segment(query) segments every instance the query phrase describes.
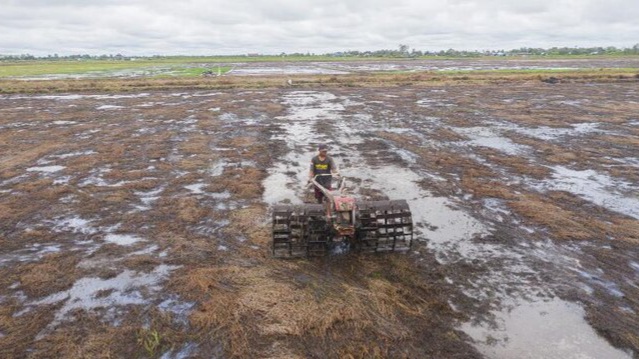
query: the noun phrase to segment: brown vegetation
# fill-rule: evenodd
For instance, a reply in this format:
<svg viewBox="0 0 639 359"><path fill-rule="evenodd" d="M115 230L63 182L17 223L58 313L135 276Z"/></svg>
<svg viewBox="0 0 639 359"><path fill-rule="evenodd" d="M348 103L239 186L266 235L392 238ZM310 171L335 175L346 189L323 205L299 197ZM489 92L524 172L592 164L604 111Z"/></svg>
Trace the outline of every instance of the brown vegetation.
<svg viewBox="0 0 639 359"><path fill-rule="evenodd" d="M264 179L290 149L286 141L272 139L285 133L287 106L281 99L287 92L281 78L230 78L212 79L52 81L0 82L4 93L52 91L151 91L149 98L108 100L128 110L98 111L101 100L86 98L69 103L44 99L6 99L9 110L2 112L0 138L0 250L7 261L0 269L0 357L157 357L196 342L194 357L398 357L426 358L478 357L468 338L454 328L458 322L489 315L496 299L463 298L479 272L493 270L503 275L500 261L481 263L460 258L449 264L439 262L426 239L406 255L349 255L301 261L281 261L270 258L268 208L262 201ZM560 243L588 243L588 255L575 254L583 265L605 270L621 287L627 298L619 299L599 290L586 305L587 313L596 328L615 344L637 351L636 317L602 306L618 307L617 302L639 312L636 288L627 283L639 240L639 222L566 192L534 190L526 182L548 180L556 165L593 169L636 184L636 167L620 161L637 153L636 129L625 131L632 105L597 100L613 95L580 84L591 80L620 92L633 80L586 72L561 74L558 86L543 83L537 74L400 74L337 76L295 76L290 90L329 89L339 97L357 93L359 103L318 127L318 137L339 141L335 128L358 114L370 114L370 128L357 128L364 140L356 146L339 143L342 161L354 150L373 171L378 166L409 166L426 175L419 183L427 192L445 197L478 219L499 228L498 244L509 251L513 236L528 243L542 238ZM50 327L59 305L28 305L39 298L65 290L83 275L110 279L125 270L145 274L162 265L179 265L157 296L141 291L148 304L73 311L66 320ZM503 136L530 149L520 155L505 155L498 150L469 144L470 139L453 129L486 126L487 120L528 127L570 128L570 124L595 121L614 134L592 133L547 141L509 131ZM502 223L483 217L486 199L496 199L510 212ZM145 239L130 246L104 242L105 233L134 234ZM220 88L222 93L184 100L166 89L195 90ZM156 308L168 297L192 305L179 314ZM559 91L569 99L588 99L580 109L549 100L547 96ZM565 272L534 262L543 277L566 276ZM377 199L386 197L385 188L364 188L357 193ZM50 163L65 167L55 174L25 169ZM59 244L61 253L38 256L38 246ZM278 91L242 92L228 89L271 87ZM508 272L508 279L520 286L529 279ZM418 99L430 97L440 106L417 106ZM397 155L395 148L415 155L412 163ZM511 290L513 283L502 283L486 291ZM539 231L526 237L516 225ZM103 299L114 293L107 289L93 294ZM446 277L455 272L461 280L451 284ZM77 225L61 225L61 219L76 219ZM75 121L75 125L53 125L60 120ZM27 100L35 109L21 110ZM427 222L415 227L433 229ZM185 186L200 185L198 192Z"/></svg>
<svg viewBox="0 0 639 359"><path fill-rule="evenodd" d="M169 89L178 90L245 89L278 88L287 86L280 76L254 76L251 77L176 78L168 79L163 78L117 79L40 80L22 81L0 80L0 93L49 93L72 92L132 92L153 91ZM290 75L295 88L316 87L371 87L394 86L439 86L443 84L477 84L534 81L541 81L544 77L533 73L507 73L476 71L461 75L429 72L389 74L380 73L367 75L357 74L335 76L319 75ZM553 75L563 83L636 81L635 75L619 70L610 69L604 72L593 70L579 70Z"/></svg>

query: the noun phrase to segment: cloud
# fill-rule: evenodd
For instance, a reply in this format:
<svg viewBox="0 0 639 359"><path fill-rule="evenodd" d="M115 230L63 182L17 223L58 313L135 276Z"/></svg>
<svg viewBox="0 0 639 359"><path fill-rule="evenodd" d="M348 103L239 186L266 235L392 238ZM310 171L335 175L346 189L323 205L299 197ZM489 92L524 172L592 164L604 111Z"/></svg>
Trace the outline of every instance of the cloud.
<svg viewBox="0 0 639 359"><path fill-rule="evenodd" d="M119 52L134 55L171 54L188 54L199 55L295 52L326 52L348 50L369 50L396 48L401 42L419 50L462 49L486 49L522 47L583 46L607 46L630 47L639 41L636 36L639 32L639 9L634 0L609 0L604 3L598 0L532 0L521 2L506 0L451 0L445 1L391 0L375 0L364 2L357 0L296 0L277 0L263 1L237 0L232 2L197 0L172 1L160 0L105 0L101 1L73 0L0 0L0 9L3 14L0 24L0 54L32 53L37 55L83 53L98 54Z"/></svg>

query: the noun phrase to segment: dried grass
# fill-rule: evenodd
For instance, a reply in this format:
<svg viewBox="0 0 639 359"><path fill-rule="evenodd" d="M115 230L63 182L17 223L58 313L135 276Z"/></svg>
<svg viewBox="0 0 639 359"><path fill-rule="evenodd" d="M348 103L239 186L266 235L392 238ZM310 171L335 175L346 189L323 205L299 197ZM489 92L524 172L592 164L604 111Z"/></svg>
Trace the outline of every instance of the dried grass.
<svg viewBox="0 0 639 359"><path fill-rule="evenodd" d="M30 164L35 163L38 159L43 157L48 154L54 153L57 151L65 150L67 148L66 144L53 141L49 142L45 142L39 145L27 144L21 144L14 138L9 137L4 143L10 143L14 146L9 147L0 159L0 166L3 171L14 169L18 167L25 167Z"/></svg>
<svg viewBox="0 0 639 359"><path fill-rule="evenodd" d="M274 102L270 102L265 104L264 104L261 109L268 115L272 117L274 117L280 115L285 111L285 107L282 104Z"/></svg>
<svg viewBox="0 0 639 359"><path fill-rule="evenodd" d="M200 154L198 155L206 154L210 154L210 144L212 140L211 136L200 134L195 134L190 136L189 135L189 140L181 143L178 147L181 153L185 154L187 156L195 154Z"/></svg>
<svg viewBox="0 0 639 359"><path fill-rule="evenodd" d="M639 351L639 335L632 333L627 333L629 332L625 333L621 333L621 342L626 345L623 346L627 347L634 348L636 352L638 349Z"/></svg>
<svg viewBox="0 0 639 359"><path fill-rule="evenodd" d="M133 309L133 315L118 325L111 325L100 320L99 316L82 311L76 311L72 319L75 325L70 326L62 326L47 334L43 339L36 342L29 356L31 358L135 358L157 358L172 349L177 349L188 339L181 328L174 325L171 316L162 313L157 309L150 309L142 313ZM143 340L149 337L152 332L158 340L145 348Z"/></svg>
<svg viewBox="0 0 639 359"><path fill-rule="evenodd" d="M0 357L5 358L24 358L35 341L36 337L41 331L53 318L55 310L55 306L40 306L20 316L14 316L19 308L18 303L9 303L5 302L0 307L0 329L4 335L0 337ZM49 358L57 356L49 354Z"/></svg>
<svg viewBox="0 0 639 359"><path fill-rule="evenodd" d="M546 178L550 175L551 171L548 167L538 165L530 160L529 159L517 156L504 156L502 152L490 149L479 149L477 152L482 154L486 159L492 163L503 167L509 169L512 174L529 176L536 179L541 179Z"/></svg>
<svg viewBox="0 0 639 359"><path fill-rule="evenodd" d="M133 118L112 118L105 114L105 121L118 121L119 125L100 134L102 142L87 141L98 154L66 159L64 174L80 174L67 186L52 185L52 179L31 179L11 188L21 193L3 197L0 203L0 246L4 250L30 242L45 242L59 237L44 230L17 232L14 225L35 213L47 219L49 206L64 196L75 194L76 203L68 207L84 218L109 216L122 224L119 231L134 231L151 222L149 238L170 256L165 260L149 254L122 259L133 248L107 244L91 256L106 262L117 257L117 267L146 270L165 262L184 266L171 279L168 291L196 304L189 317L188 333L203 352L219 343L225 343L224 357L338 357L353 358L384 357L448 357L453 344L470 357L473 353L452 329L452 322L461 315L452 311L434 259L426 269L410 256L341 256L338 261L275 261L267 254L270 237L266 208L261 204L262 181L268 173L261 168L240 165L250 160L258 166L273 161L273 153L264 149L275 146L255 127L240 135L236 128L225 131L216 115L206 114L196 125L203 131L223 131L214 137L194 132L185 134L170 129L156 136L131 137ZM519 216L536 225L546 226L557 239L602 238L610 234L626 244L637 244L639 233L637 221L613 217L609 213L564 205L566 198L516 193L522 189L500 183L501 174L456 152L425 147L423 137L382 131L376 134L385 141L372 140L363 145L393 153L389 141L418 155L418 165L456 179L459 174L464 193L505 199ZM23 357L30 347L32 357L146 357L136 340L155 328L162 334L164 344L184 343L169 322L160 319L144 328L156 314L127 309L127 322L114 328L81 312L34 346L33 339L52 319L50 307L14 319L12 315L21 309L16 303L4 302L0 310L0 357ZM47 257L41 262L0 271L5 289L17 281L29 296L40 296L67 288L80 273L72 258ZM214 210L209 197L189 194L182 186L194 183L208 183L204 172L219 155L210 148L227 147L238 150L222 152L230 165L204 189L211 192L229 192L243 207L228 213L229 225L209 237L198 232L205 223L227 216L226 212ZM370 87L422 81L453 83L447 88L457 96L471 86L456 87L453 79L428 75L389 77L347 77L328 81L341 86L357 85L357 81L369 81ZM50 143L19 158L18 151L33 145L34 138L24 138L32 144L16 147L0 174L3 180L23 174L25 168L45 156L64 150ZM534 139L513 139L534 145L541 157L557 163L588 161L597 153L570 150ZM273 116L285 110L278 103L230 103L238 93L229 92L216 97L216 106L244 117L264 110ZM517 173L542 178L547 171L520 158L501 156L490 150L483 152L492 163ZM472 109L419 109L428 116L441 114L447 125L476 126ZM111 168L103 177L111 181L134 181L117 188L98 186L73 187L93 168ZM502 112L510 120L557 125L557 110L513 116L528 105ZM122 214L141 199L133 192L153 190L166 182L167 186L148 212ZM189 106L146 108L143 116L151 118L185 118ZM445 127L425 133L438 141L460 141L466 139ZM245 236L234 252L216 251L217 244ZM457 104L471 107L484 99L478 91L470 98L457 99ZM414 107L414 88L393 91ZM115 268L93 270L92 274L117 275ZM87 144L72 146L63 145L65 151L86 149ZM620 147L634 148L635 143L617 139ZM152 164L156 170L145 170L149 159L165 158ZM163 84L178 87L187 83L178 81ZM52 120L52 114L39 114L44 120ZM445 184L450 191L459 191L458 186ZM70 138L71 132L61 133L59 138ZM122 83L134 91L135 83ZM166 176L158 179L144 179L148 176ZM9 136L0 138L19 143ZM495 109L504 104L494 101ZM580 113L574 121L585 119ZM233 80L223 85L234 86ZM613 261L613 256L600 261Z"/></svg>
<svg viewBox="0 0 639 359"><path fill-rule="evenodd" d="M412 329L406 325L406 317L422 320L426 327L431 320L430 311L447 305L428 295L430 288L415 272L408 259L381 259L370 258L348 264L341 263L333 266L329 276L312 263L283 262L266 259L256 266L244 267L231 265L185 269L171 281L170 287L184 294L186 298L200 303L188 319L203 337L212 335L225 342L225 352L231 357L251 357L269 352L271 357L280 357L284 354L302 357L318 348L319 343L324 343L323 354L363 357L369 354L389 353L393 344L412 340ZM276 351L263 347L260 343L278 343ZM367 276L365 273L385 273L380 275ZM308 349L299 343L314 346Z"/></svg>
<svg viewBox="0 0 639 359"><path fill-rule="evenodd" d="M606 136L601 136L596 139L605 143L613 144L619 146L627 147L627 149L633 151L633 153L637 153L639 150L639 139L635 136L617 136L610 135Z"/></svg>
<svg viewBox="0 0 639 359"><path fill-rule="evenodd" d="M489 198L487 197L506 199L512 199L516 198L515 189L511 188L500 181L496 180L497 175L493 171L483 167L476 168L469 168L463 172L460 184L464 190L478 197Z"/></svg>
<svg viewBox="0 0 639 359"><path fill-rule="evenodd" d="M446 128L437 128L431 132L431 136L436 139L447 143L452 142L469 140L466 136L461 135L454 131L450 129Z"/></svg>
<svg viewBox="0 0 639 359"><path fill-rule="evenodd" d="M68 254L58 253L45 255L38 263L25 265L21 272L20 279L20 288L30 297L39 297L51 294L70 288L80 274L76 267L80 260L76 257Z"/></svg>
<svg viewBox="0 0 639 359"><path fill-rule="evenodd" d="M211 162L210 160L204 157L190 157L179 160L178 167L182 170L190 172L193 172L204 169L210 166Z"/></svg>
<svg viewBox="0 0 639 359"><path fill-rule="evenodd" d="M253 167L243 167L239 168L229 168L225 169L223 175L213 183L205 187L206 190L212 192L218 192L229 191L236 199L255 199L260 198L263 192L262 180L266 177L266 171Z"/></svg>
<svg viewBox="0 0 639 359"><path fill-rule="evenodd" d="M177 199L176 203L177 209L177 219L178 219L187 223L196 223L210 215L211 210L208 208L202 206L197 198L191 197L183 197Z"/></svg>
<svg viewBox="0 0 639 359"><path fill-rule="evenodd" d="M34 179L17 183L13 186L13 190L19 192L23 192L27 194L33 194L38 193L46 188L50 188L53 184L53 180L48 178L38 178Z"/></svg>
<svg viewBox="0 0 639 359"><path fill-rule="evenodd" d="M565 209L537 195L531 194L527 194L518 196L517 200L510 202L509 206L519 215L534 223L545 227L552 231L556 239L565 240L579 240L600 239L604 238L606 226L606 224L595 218L589 218L585 217L579 213Z"/></svg>
<svg viewBox="0 0 639 359"><path fill-rule="evenodd" d="M503 83L512 84L539 81L541 75L534 73L509 73L476 71L461 75L429 72L400 74L353 74L336 76L330 75L249 76L204 78L177 78L99 79L23 81L0 80L0 93L44 93L67 92L111 92L148 91L170 89L194 90L219 89L283 88L287 86L287 80L292 78L295 88L342 87L420 86L429 86L446 84L451 86L461 84L467 85L491 83ZM622 70L607 69L605 72L598 69L587 71L582 70L552 75L564 82L634 82L632 75Z"/></svg>
<svg viewBox="0 0 639 359"><path fill-rule="evenodd" d="M148 178L140 180L136 180L133 182L122 184L122 188L133 191L150 191L158 188L162 183L162 181L158 179L153 179Z"/></svg>
<svg viewBox="0 0 639 359"><path fill-rule="evenodd" d="M631 219L623 219L615 218L612 225L610 229L612 235L618 239L629 243L635 245L639 245L639 220Z"/></svg>
<svg viewBox="0 0 639 359"><path fill-rule="evenodd" d="M236 210L232 211L229 217L231 224L227 227L234 232L244 234L252 238L251 233L256 232L261 233L265 224L267 211L265 205L258 205L254 204L254 205Z"/></svg>

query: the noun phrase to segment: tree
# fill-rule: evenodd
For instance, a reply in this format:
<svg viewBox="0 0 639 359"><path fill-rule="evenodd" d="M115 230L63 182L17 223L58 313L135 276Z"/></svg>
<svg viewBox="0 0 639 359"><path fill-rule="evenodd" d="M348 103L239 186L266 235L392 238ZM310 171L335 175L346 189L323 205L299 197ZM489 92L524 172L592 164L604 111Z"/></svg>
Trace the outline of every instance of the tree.
<svg viewBox="0 0 639 359"><path fill-rule="evenodd" d="M405 44L401 44L400 43L399 48L400 55L404 56L408 56L409 46Z"/></svg>

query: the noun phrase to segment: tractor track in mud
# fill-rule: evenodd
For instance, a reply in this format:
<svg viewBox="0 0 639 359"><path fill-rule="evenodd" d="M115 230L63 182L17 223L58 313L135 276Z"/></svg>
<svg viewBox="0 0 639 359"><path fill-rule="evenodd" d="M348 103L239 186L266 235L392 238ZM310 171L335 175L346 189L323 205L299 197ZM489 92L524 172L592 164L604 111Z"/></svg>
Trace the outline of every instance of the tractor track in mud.
<svg viewBox="0 0 639 359"><path fill-rule="evenodd" d="M639 94L633 82L548 84L538 81L497 85L459 84L422 87L277 89L130 93L106 95L10 95L0 97L0 356L4 357L347 357L545 357L573 355L628 358L639 354L639 231L638 164ZM367 199L406 199L413 212L418 241L407 254L365 255L346 253L311 260L275 260L269 254L269 207L276 203L301 203L308 162L318 143L327 143L356 196Z"/></svg>

